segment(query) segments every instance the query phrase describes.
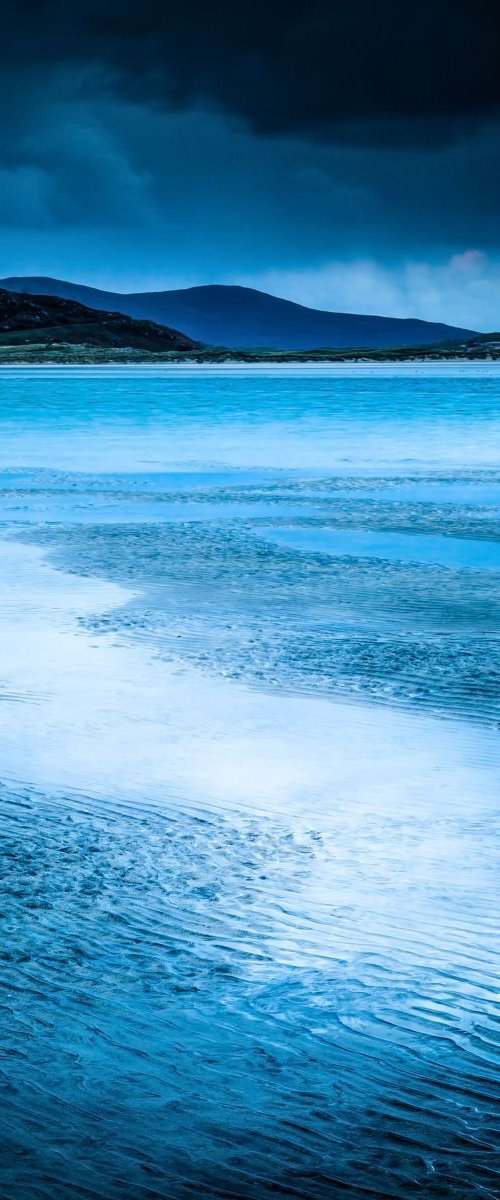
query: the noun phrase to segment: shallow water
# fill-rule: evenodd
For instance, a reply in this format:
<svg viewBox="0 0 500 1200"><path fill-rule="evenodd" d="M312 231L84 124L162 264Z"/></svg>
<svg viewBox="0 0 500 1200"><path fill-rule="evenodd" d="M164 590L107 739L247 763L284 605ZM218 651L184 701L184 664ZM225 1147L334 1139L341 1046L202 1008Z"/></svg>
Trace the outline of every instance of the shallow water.
<svg viewBox="0 0 500 1200"><path fill-rule="evenodd" d="M273 373L5 372L0 377L2 531L0 601L0 825L2 858L0 1194L9 1200L174 1197L492 1197L498 1194L499 1060L499 621L500 375L491 368L463 373Z"/></svg>
<svg viewBox="0 0 500 1200"><path fill-rule="evenodd" d="M428 565L435 565L460 569L491 570L500 571L500 546L497 542L448 537L430 534L423 535L399 533L388 531L377 533L373 531L328 529L324 525L319 528L308 526L261 529L261 536L285 546L308 552L326 554L336 558L374 558L385 561L418 563Z"/></svg>

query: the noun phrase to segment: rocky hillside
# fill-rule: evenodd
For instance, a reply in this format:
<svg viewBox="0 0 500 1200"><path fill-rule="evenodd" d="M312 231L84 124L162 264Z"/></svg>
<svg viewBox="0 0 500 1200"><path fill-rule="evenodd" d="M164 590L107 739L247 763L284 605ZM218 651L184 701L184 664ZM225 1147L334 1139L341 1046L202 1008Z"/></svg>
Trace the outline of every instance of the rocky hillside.
<svg viewBox="0 0 500 1200"><path fill-rule="evenodd" d="M48 349L63 345L82 345L99 348L140 350L155 353L172 351L181 352L195 350L199 345L188 336L168 327L146 320L139 320L117 312L98 311L76 301L48 295L33 295L0 289L0 346L43 346Z"/></svg>

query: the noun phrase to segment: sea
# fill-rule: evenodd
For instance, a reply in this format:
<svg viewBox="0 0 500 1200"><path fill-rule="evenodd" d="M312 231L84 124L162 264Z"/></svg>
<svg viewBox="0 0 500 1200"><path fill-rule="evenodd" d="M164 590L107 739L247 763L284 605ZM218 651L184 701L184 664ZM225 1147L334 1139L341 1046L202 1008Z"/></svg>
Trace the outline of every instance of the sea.
<svg viewBox="0 0 500 1200"><path fill-rule="evenodd" d="M412 364L393 367L4 368L0 372L0 1200L365 1200L369 1198L483 1200L499 1196L500 1096L500 368L494 364Z"/></svg>

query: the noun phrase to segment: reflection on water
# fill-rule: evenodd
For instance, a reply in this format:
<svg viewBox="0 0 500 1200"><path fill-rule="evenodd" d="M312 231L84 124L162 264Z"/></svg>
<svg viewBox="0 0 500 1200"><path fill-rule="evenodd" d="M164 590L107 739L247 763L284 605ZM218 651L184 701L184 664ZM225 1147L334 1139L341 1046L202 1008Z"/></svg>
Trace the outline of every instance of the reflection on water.
<svg viewBox="0 0 500 1200"><path fill-rule="evenodd" d="M3 374L0 380L2 520L0 611L0 824L2 856L0 1193L8 1200L199 1198L338 1197L495 1197L498 1193L498 988L499 574L498 373L363 375Z"/></svg>

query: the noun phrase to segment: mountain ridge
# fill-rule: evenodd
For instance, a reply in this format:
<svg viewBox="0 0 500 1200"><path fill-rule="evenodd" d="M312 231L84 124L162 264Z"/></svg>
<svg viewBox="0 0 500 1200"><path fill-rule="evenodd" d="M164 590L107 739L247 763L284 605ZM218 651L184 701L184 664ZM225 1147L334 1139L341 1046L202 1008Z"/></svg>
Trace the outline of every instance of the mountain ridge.
<svg viewBox="0 0 500 1200"><path fill-rule="evenodd" d="M0 281L0 288L41 296L59 296L101 311L121 313L137 320L146 320L185 332L195 342L235 349L317 350L322 349L377 349L431 345L460 338L477 336L477 331L437 322L429 322L418 319L331 312L308 307L258 290L237 285L216 284L152 292L118 293L44 276L10 276Z"/></svg>

